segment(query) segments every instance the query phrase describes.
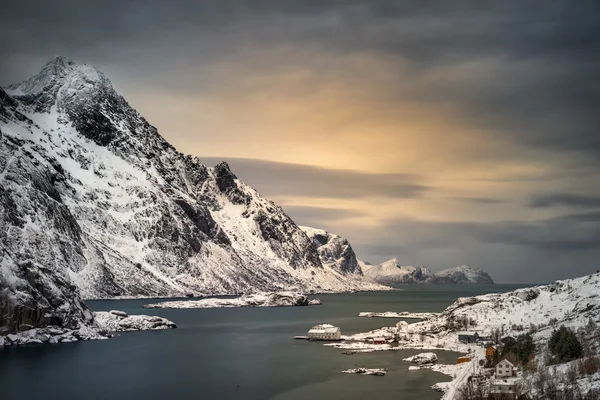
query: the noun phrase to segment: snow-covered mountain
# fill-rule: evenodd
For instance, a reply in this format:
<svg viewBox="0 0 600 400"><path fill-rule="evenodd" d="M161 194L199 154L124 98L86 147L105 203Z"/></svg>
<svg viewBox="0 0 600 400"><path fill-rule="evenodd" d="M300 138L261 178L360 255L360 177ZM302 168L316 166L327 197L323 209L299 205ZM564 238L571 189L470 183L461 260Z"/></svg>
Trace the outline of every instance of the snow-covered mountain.
<svg viewBox="0 0 600 400"><path fill-rule="evenodd" d="M444 270L434 274L430 270L423 266L417 268L412 266L403 266L399 264L397 259L393 258L378 265L373 265L365 261L359 260L359 265L362 270L365 277L375 282L386 285L419 283L422 284L456 284L479 283L494 283L490 276L484 271L480 269L470 267L465 265Z"/></svg>
<svg viewBox="0 0 600 400"><path fill-rule="evenodd" d="M378 265L372 266L363 272L365 276L375 282L382 284L400 284L421 283L425 282L434 275L424 266L417 267L409 266L401 266L395 257Z"/></svg>
<svg viewBox="0 0 600 400"><path fill-rule="evenodd" d="M457 267L443 270L436 273L435 272L433 281L436 283L444 283L467 284L473 283L484 284L493 284L494 282L487 272L483 271L482 269L470 267L466 265L462 265Z"/></svg>
<svg viewBox="0 0 600 400"><path fill-rule="evenodd" d="M102 298L120 296L178 296L186 293L221 294L257 290L337 291L376 288L374 284L363 281L352 250L340 237L334 245L320 244L320 237L310 237L295 224L278 205L262 197L251 187L238 180L225 162L209 169L198 158L178 152L135 110L113 88L107 77L92 66L77 64L63 57L57 57L42 68L40 73L22 82L0 90L0 236L1 255L0 294L14 301L1 304L7 307L25 307L23 296L34 296L39 284L58 289L60 298L71 299L78 288L84 298ZM81 313L77 306L71 313Z"/></svg>

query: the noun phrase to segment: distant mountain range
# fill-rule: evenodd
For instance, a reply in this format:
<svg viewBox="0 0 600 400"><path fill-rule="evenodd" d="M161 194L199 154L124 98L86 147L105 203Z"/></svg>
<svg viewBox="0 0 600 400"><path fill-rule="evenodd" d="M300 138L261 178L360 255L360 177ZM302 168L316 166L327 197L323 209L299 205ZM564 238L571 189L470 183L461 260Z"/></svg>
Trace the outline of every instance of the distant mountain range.
<svg viewBox="0 0 600 400"><path fill-rule="evenodd" d="M377 283L386 285L405 284L471 284L475 283L484 284L493 284L494 282L490 276L482 269L470 267L465 265L443 270L433 274L429 269L424 266L417 267L400 265L397 259L395 258L376 265L360 260L359 264L365 277Z"/></svg>

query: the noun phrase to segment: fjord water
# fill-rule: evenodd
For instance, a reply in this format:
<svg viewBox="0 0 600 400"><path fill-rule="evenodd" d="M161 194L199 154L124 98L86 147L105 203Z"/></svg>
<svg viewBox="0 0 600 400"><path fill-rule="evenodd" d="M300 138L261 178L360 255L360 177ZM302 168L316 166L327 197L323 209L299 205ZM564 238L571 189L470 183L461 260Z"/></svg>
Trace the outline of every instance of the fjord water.
<svg viewBox="0 0 600 400"><path fill-rule="evenodd" d="M271 308L175 309L142 309L142 305L154 301L144 300L105 300L87 302L94 311L117 309L130 313L160 315L173 321L179 326L176 330L124 333L110 340L0 348L0 399L257 399L290 400L327 398L334 399L440 399L440 394L429 389L433 383L450 380L448 376L427 370L408 371L409 364L401 359L420 351L408 350L347 355L319 343L291 339L295 335L303 335L311 326L321 323L330 323L341 327L343 334L352 334L396 323L398 319L358 318L359 311L393 311L432 312L441 311L459 297L513 290L524 285L405 285L399 291L319 295L323 306ZM354 365L389 369L385 377L350 375L339 372ZM437 351L441 363L455 363L457 353Z"/></svg>

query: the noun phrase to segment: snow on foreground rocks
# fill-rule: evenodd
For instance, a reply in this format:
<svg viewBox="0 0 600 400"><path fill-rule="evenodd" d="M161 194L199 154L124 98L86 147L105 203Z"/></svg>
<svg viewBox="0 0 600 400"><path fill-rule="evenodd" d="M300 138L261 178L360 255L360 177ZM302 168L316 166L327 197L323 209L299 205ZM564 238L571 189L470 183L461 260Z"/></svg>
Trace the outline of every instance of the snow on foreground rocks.
<svg viewBox="0 0 600 400"><path fill-rule="evenodd" d="M213 308L236 307L272 307L295 306L320 305L321 301L317 299L309 300L307 296L302 294L290 292L278 292L274 293L259 293L246 295L235 298L212 298L197 300L171 301L144 305L143 308Z"/></svg>
<svg viewBox="0 0 600 400"><path fill-rule="evenodd" d="M96 324L105 330L110 332L127 331L158 330L169 329L176 328L176 324L171 321L161 317L144 315L132 315L130 316L121 311L112 310L109 312L95 312L95 318Z"/></svg>
<svg viewBox="0 0 600 400"><path fill-rule="evenodd" d="M437 354L430 352L426 353L422 353L409 357L403 359L403 361L406 361L418 364L426 364L436 362L438 359Z"/></svg>
<svg viewBox="0 0 600 400"><path fill-rule="evenodd" d="M51 344L76 342L82 340L103 340L111 337L111 332L154 330L172 329L177 327L173 322L161 317L144 315L128 315L122 311L112 310L109 312L94 312L94 324L89 326L83 325L77 329L68 329L55 326L50 326L42 328L36 328L4 336L0 336L0 346L22 345L29 344L42 344L47 343Z"/></svg>
<svg viewBox="0 0 600 400"><path fill-rule="evenodd" d="M372 369L364 368L360 367L360 368L349 369L341 371L344 373L351 374L369 375L378 376L383 376L385 375L387 371L386 369L378 368Z"/></svg>
<svg viewBox="0 0 600 400"><path fill-rule="evenodd" d="M393 312L387 311L389 312L360 312L358 317L368 317L389 318L393 318L416 319L430 319L440 314L438 313L428 313L426 312L422 313L400 312Z"/></svg>

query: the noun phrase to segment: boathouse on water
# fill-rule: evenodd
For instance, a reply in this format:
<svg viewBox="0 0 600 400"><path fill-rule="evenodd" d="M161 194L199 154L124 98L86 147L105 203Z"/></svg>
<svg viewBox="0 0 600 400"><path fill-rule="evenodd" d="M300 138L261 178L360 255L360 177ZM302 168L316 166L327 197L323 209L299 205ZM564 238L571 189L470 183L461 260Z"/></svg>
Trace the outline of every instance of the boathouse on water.
<svg viewBox="0 0 600 400"><path fill-rule="evenodd" d="M307 339L310 340L341 340L341 332L340 328L329 324L323 324L312 327L308 332Z"/></svg>

